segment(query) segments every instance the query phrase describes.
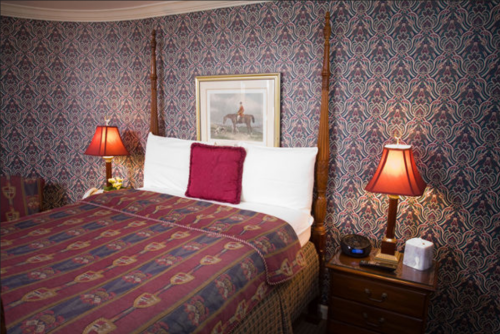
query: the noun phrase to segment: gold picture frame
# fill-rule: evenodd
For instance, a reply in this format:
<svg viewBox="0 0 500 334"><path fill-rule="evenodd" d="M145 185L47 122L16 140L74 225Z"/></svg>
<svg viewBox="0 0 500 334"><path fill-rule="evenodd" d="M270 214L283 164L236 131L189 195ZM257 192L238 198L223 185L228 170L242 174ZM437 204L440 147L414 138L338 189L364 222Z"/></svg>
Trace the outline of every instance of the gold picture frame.
<svg viewBox="0 0 500 334"><path fill-rule="evenodd" d="M195 78L196 86L197 140L225 145L232 145L242 141L259 145L279 147L280 141L280 83L281 77L280 73L268 73L264 74L227 75L207 76L199 76Z"/></svg>

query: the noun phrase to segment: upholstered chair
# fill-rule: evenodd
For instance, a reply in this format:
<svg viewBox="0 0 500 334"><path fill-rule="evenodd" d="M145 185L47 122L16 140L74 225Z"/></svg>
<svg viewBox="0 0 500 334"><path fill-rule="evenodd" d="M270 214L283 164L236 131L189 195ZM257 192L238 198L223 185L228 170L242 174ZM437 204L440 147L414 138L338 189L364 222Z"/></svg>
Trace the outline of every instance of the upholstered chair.
<svg viewBox="0 0 500 334"><path fill-rule="evenodd" d="M0 176L0 221L10 221L18 219L22 217L42 211L44 179L38 178L26 178L19 176Z"/></svg>

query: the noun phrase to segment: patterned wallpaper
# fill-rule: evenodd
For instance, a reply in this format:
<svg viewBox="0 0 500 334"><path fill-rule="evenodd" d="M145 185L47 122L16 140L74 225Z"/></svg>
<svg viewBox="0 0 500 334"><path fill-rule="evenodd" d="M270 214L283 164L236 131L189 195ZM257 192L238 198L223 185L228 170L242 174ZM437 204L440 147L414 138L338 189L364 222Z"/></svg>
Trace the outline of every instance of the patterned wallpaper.
<svg viewBox="0 0 500 334"><path fill-rule="evenodd" d="M114 158L114 175L125 177L132 186L141 186L144 151L149 121L149 38L152 28L158 29L159 51L159 90L162 134L183 138L195 139L195 75L280 72L282 76L281 146L315 146L318 122L323 19L326 9L332 12L331 156L332 165L328 190L329 208L326 223L328 230L328 253L332 255L342 234L358 233L380 241L385 229L387 204L385 196L365 192L364 187L375 169L384 144L398 133L406 143L413 145L418 167L429 186L421 198L403 197L400 202L396 233L402 249L406 240L419 235L435 243L435 259L440 263L438 290L431 301L427 333L500 333L500 198L500 161L499 126L500 68L498 63L500 36L500 3L496 1L386 1L274 2L143 20L103 23L66 23L4 18L1 23L1 172L5 174L40 175L47 183L45 191L46 207L51 208L78 200L85 190L104 183L104 162L97 157L83 155L97 125L102 125L107 116L118 127L132 156Z"/></svg>

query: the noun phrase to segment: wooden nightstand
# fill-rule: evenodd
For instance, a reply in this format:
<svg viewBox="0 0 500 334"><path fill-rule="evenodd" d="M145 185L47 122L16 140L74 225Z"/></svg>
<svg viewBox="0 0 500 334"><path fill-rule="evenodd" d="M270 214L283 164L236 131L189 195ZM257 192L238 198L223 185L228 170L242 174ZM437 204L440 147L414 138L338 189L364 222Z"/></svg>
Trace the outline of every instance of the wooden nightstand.
<svg viewBox="0 0 500 334"><path fill-rule="evenodd" d="M432 267L424 272L403 265L401 258L397 269L393 273L359 266L359 260L373 260L374 252L368 257L359 259L346 256L339 251L326 265L330 274L330 285L327 333L357 333L361 334L376 333L390 333L401 334L424 333L426 323L428 307L431 293L436 290L438 265L435 261Z"/></svg>

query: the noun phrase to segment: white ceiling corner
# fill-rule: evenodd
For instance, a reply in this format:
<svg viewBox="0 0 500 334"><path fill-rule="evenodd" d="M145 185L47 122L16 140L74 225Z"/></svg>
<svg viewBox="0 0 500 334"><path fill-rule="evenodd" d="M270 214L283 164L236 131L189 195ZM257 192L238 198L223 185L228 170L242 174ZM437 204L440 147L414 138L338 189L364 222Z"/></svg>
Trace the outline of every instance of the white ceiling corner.
<svg viewBox="0 0 500 334"><path fill-rule="evenodd" d="M83 22L101 22L133 20L172 15L229 7L240 6L250 4L266 2L268 1L1 1L1 15L11 17L52 21Z"/></svg>

